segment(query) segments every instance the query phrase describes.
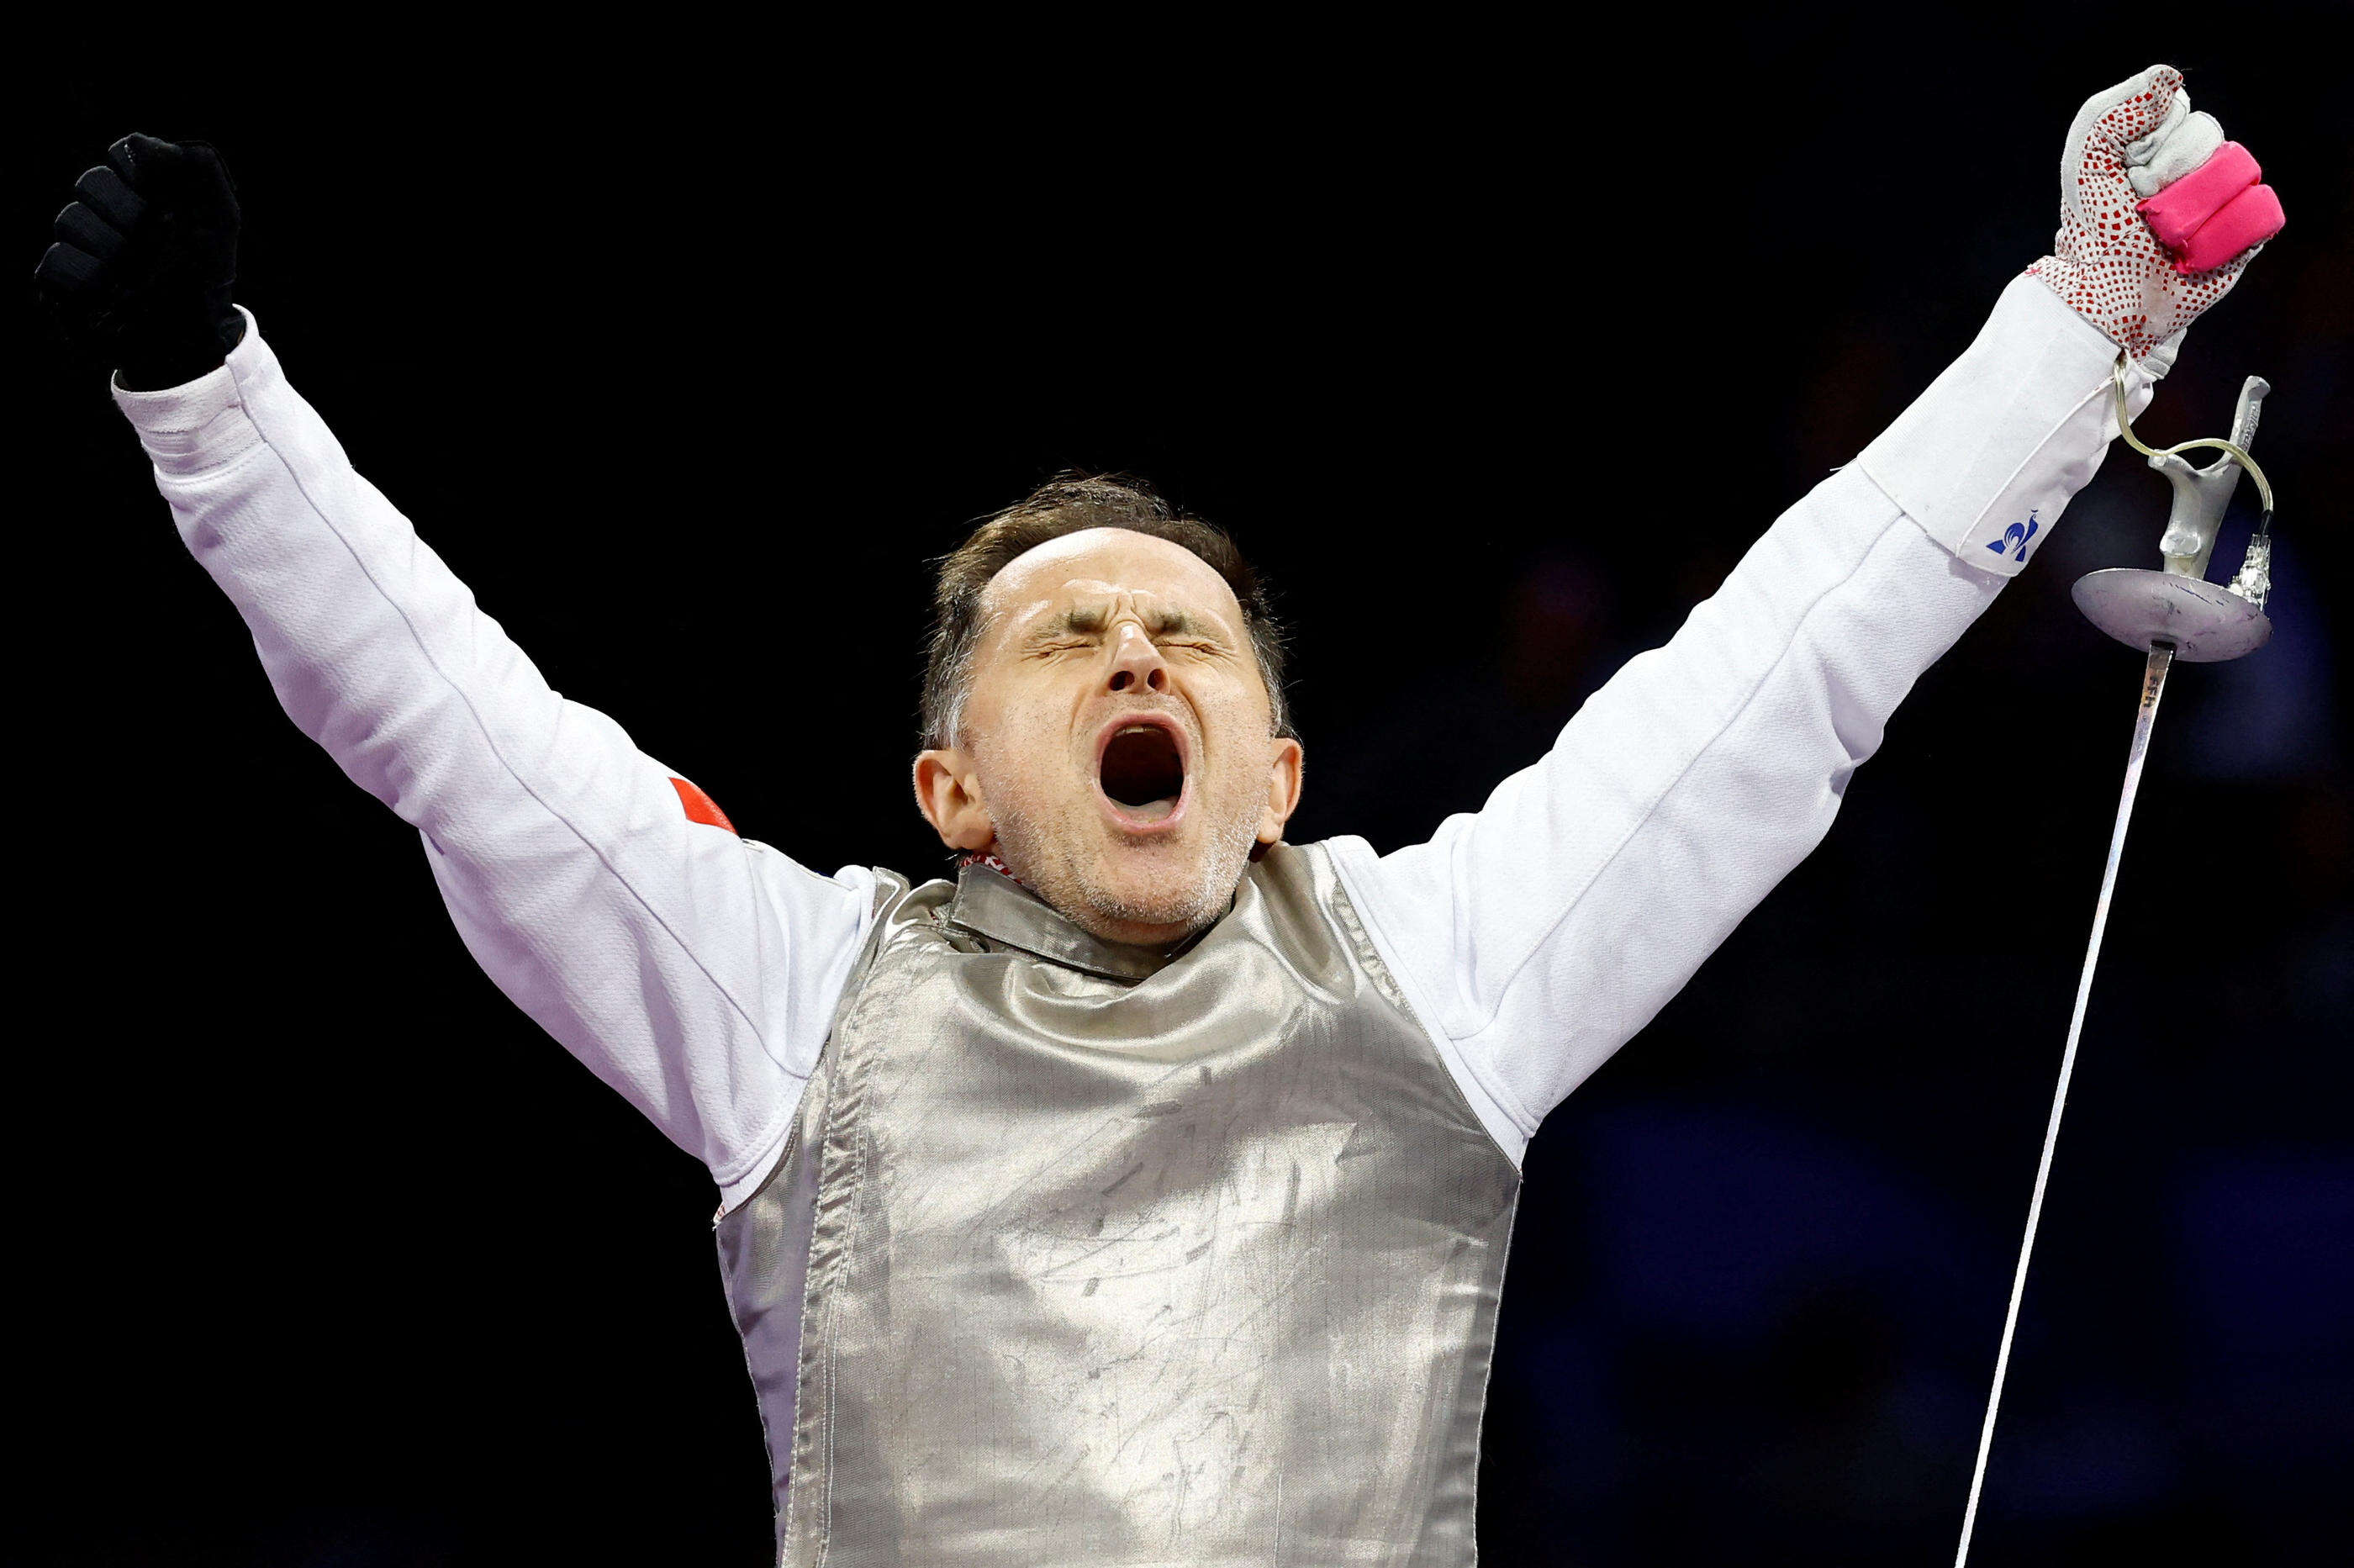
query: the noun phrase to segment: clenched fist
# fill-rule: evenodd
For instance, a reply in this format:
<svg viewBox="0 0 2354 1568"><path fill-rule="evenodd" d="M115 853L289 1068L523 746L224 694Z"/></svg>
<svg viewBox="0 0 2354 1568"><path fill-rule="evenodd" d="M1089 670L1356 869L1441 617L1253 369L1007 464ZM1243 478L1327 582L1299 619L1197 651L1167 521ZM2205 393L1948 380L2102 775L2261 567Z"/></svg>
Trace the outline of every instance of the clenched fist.
<svg viewBox="0 0 2354 1568"><path fill-rule="evenodd" d="M109 147L106 164L85 171L75 186L78 198L56 218L56 237L37 265L35 282L71 340L113 366L126 388L156 389L192 380L218 366L243 334L244 319L230 304L240 212L227 171L214 149L202 143L172 143L133 133Z"/></svg>
<svg viewBox="0 0 2354 1568"><path fill-rule="evenodd" d="M2225 139L2211 115L2191 112L2179 69L2155 65L2086 101L2075 117L2062 161L2062 222L2052 254L2027 269L2129 355L2140 360L2228 292L2254 252L2284 227L2281 205L2247 150Z"/></svg>

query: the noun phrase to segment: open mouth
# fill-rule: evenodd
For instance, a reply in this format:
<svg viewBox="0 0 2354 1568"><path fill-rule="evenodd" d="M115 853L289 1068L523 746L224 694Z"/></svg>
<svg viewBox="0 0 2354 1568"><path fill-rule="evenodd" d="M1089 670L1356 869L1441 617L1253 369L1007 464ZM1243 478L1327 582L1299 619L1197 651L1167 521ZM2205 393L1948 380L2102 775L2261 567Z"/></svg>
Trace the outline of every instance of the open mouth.
<svg viewBox="0 0 2354 1568"><path fill-rule="evenodd" d="M1117 815L1137 825L1154 825L1171 822L1182 807L1185 783L1184 756L1177 733L1165 723L1130 723L1117 728L1104 744L1099 758L1099 785Z"/></svg>

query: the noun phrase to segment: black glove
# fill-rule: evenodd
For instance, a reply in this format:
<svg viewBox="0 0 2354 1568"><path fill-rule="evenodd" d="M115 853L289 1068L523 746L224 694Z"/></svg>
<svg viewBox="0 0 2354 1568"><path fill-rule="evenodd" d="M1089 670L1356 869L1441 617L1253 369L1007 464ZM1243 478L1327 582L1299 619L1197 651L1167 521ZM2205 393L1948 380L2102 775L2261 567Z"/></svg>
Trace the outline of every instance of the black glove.
<svg viewBox="0 0 2354 1568"><path fill-rule="evenodd" d="M154 389L179 385L218 366L243 335L245 319L230 306L239 217L233 187L217 153L206 143L171 143L134 132L108 148L108 164L85 171L75 185L80 199L65 207L55 222L57 237L37 267L35 282L70 341L112 366L128 389Z"/></svg>

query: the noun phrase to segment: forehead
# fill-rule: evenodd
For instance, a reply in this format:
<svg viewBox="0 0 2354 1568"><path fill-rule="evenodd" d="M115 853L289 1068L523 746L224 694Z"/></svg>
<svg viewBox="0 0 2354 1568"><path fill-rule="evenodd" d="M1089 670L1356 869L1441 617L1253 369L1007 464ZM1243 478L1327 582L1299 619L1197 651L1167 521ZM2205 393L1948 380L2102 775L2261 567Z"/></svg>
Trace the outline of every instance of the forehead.
<svg viewBox="0 0 2354 1568"><path fill-rule="evenodd" d="M1124 593L1150 596L1196 610L1211 612L1238 625L1241 607L1223 577L1194 553L1170 541L1122 528L1098 527L1077 531L1034 547L1005 565L983 589L982 610L992 619L1008 611L1017 616L1081 599Z"/></svg>

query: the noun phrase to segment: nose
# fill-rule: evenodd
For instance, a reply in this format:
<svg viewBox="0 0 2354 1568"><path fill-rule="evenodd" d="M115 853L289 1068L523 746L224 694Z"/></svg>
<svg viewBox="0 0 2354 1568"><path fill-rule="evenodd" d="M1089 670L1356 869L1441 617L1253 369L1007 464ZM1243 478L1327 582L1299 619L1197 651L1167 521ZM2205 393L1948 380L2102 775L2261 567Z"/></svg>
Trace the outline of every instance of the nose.
<svg viewBox="0 0 2354 1568"><path fill-rule="evenodd" d="M1108 690L1117 694L1166 693L1169 686L1169 669L1154 643L1135 622L1129 621L1119 625L1114 641L1112 660L1108 677Z"/></svg>

